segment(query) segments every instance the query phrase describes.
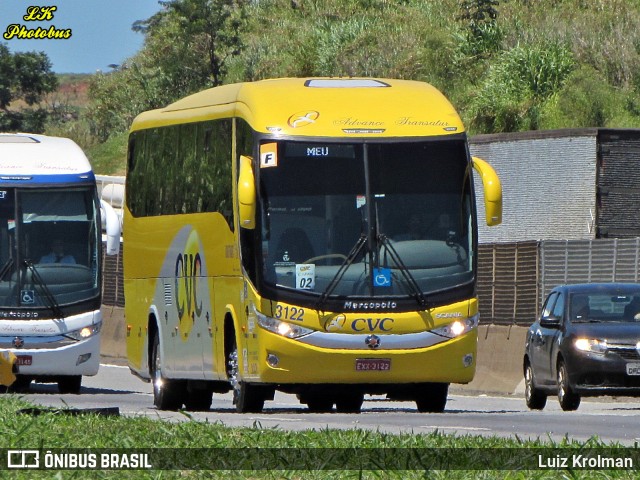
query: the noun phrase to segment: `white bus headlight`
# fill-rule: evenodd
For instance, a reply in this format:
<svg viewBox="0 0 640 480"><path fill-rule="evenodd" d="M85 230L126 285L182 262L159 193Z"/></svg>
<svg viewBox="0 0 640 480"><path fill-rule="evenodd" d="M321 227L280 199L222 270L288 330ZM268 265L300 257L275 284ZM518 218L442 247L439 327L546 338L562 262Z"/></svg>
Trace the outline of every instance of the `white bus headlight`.
<svg viewBox="0 0 640 480"><path fill-rule="evenodd" d="M444 326L433 329L432 332L439 335L449 338L456 338L478 327L479 319L479 313L473 316L465 319L460 319Z"/></svg>
<svg viewBox="0 0 640 480"><path fill-rule="evenodd" d="M585 352L589 352L599 354L605 354L607 350L607 342L595 339L583 338L579 338L575 340L574 345L577 350Z"/></svg>
<svg viewBox="0 0 640 480"><path fill-rule="evenodd" d="M64 335L68 337L78 341L86 339L95 335L100 332L101 327L101 323L91 325L74 331L68 332Z"/></svg>
<svg viewBox="0 0 640 480"><path fill-rule="evenodd" d="M257 317L258 325L266 330L280 335L287 338L298 338L313 332L313 330L298 325L285 322L279 320L265 315L254 309Z"/></svg>

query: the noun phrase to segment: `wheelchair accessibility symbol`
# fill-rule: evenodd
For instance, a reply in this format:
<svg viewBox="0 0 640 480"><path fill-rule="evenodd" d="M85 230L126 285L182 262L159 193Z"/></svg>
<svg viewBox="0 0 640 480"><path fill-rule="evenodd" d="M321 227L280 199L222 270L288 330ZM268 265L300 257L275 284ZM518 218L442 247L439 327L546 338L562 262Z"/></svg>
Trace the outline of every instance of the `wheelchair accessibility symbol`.
<svg viewBox="0 0 640 480"><path fill-rule="evenodd" d="M21 293L21 304L25 305L34 304L35 302L35 292L32 290L22 290Z"/></svg>
<svg viewBox="0 0 640 480"><path fill-rule="evenodd" d="M391 276L391 270L388 268L374 268L373 273L373 281L374 287L392 287Z"/></svg>

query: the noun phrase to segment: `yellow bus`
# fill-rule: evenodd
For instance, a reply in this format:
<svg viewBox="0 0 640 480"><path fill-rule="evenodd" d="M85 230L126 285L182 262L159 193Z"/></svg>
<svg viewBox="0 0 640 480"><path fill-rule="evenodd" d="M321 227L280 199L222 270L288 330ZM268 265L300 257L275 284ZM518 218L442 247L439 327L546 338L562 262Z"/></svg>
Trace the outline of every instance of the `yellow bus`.
<svg viewBox="0 0 640 480"><path fill-rule="evenodd" d="M475 375L478 311L476 294L477 234L473 168L482 178L487 224L494 225L501 222L502 197L499 179L488 163L470 156L465 129L456 111L438 90L423 82L365 78L289 78L225 85L194 94L163 108L143 113L134 120L130 133L124 219L124 280L128 364L133 374L153 383L154 403L160 409L209 410L213 393L231 391L237 412L260 412L277 391L293 394L313 412L359 412L366 394L386 395L389 399L415 401L420 412L439 412L445 409L449 383L469 383Z"/></svg>

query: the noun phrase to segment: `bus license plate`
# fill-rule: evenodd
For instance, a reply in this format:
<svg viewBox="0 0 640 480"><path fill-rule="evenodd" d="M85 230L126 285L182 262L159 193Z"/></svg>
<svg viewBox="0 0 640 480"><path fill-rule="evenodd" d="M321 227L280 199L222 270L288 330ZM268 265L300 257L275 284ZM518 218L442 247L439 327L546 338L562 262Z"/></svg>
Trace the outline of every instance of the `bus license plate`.
<svg viewBox="0 0 640 480"><path fill-rule="evenodd" d="M626 365L626 369L627 375L634 376L639 376L640 374L640 363L627 363Z"/></svg>
<svg viewBox="0 0 640 480"><path fill-rule="evenodd" d="M355 367L356 371L389 371L391 367L391 359L356 359Z"/></svg>
<svg viewBox="0 0 640 480"><path fill-rule="evenodd" d="M17 355L16 358L16 362L15 362L17 366L28 366L32 365L32 356L30 355Z"/></svg>

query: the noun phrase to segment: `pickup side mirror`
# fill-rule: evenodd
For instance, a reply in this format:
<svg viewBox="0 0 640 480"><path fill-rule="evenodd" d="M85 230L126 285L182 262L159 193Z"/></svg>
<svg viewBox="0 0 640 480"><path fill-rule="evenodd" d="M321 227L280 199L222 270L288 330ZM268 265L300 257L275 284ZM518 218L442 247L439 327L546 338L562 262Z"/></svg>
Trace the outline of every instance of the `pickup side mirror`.
<svg viewBox="0 0 640 480"><path fill-rule="evenodd" d="M483 185L486 220L487 226L494 226L499 225L502 221L502 192L501 183L498 176L493 168L485 161L477 157L472 157L472 163L473 167L479 174Z"/></svg>
<svg viewBox="0 0 640 480"><path fill-rule="evenodd" d="M119 217L115 212L112 206L104 200L100 200L101 214L105 220L106 240L106 255L115 255L119 253L120 247L121 226Z"/></svg>
<svg viewBox="0 0 640 480"><path fill-rule="evenodd" d="M247 229L255 229L256 194L255 183L252 165L252 158L245 156L240 156L240 163L238 185L239 214L240 222L240 227Z"/></svg>
<svg viewBox="0 0 640 480"><path fill-rule="evenodd" d="M561 318L556 316L547 316L549 317L544 317L540 319L540 324L542 327L549 328L560 328Z"/></svg>

